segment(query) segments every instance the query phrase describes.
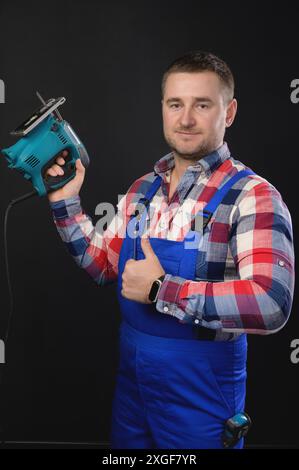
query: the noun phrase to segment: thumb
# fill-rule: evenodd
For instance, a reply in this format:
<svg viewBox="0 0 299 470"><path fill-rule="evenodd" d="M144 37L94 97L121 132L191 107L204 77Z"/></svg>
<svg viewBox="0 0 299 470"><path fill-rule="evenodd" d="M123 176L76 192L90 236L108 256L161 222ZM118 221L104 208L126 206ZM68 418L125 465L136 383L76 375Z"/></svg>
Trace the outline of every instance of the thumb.
<svg viewBox="0 0 299 470"><path fill-rule="evenodd" d="M84 167L80 158L79 157L76 161L76 169L80 172L78 173L82 172L81 173L85 171L85 167Z"/></svg>
<svg viewBox="0 0 299 470"><path fill-rule="evenodd" d="M145 256L145 258L148 258L150 256L155 255L155 254L151 246L150 241L148 237L141 237L141 247Z"/></svg>

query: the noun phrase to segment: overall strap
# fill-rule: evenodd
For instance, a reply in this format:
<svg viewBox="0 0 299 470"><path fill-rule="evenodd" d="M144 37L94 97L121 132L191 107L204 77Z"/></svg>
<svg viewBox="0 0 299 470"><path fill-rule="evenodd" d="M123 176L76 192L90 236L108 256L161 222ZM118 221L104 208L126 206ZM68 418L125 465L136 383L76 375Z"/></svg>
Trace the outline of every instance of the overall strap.
<svg viewBox="0 0 299 470"><path fill-rule="evenodd" d="M142 217L145 213L152 199L158 190L161 184L162 178L158 175L157 175L145 195L145 196L141 197L138 202L136 208L135 214L132 215L132 217L136 217L138 222L137 224L139 228L139 222ZM136 211L138 211L138 215L136 215Z"/></svg>
<svg viewBox="0 0 299 470"><path fill-rule="evenodd" d="M148 204L152 199L159 188L161 184L162 179L161 176L157 175L156 177L149 188L144 197L139 200L139 201L147 206Z"/></svg>
<svg viewBox="0 0 299 470"><path fill-rule="evenodd" d="M140 198L137 205L135 213L133 214L129 223L134 222L135 228L134 232L135 236L134 235L133 250L133 258L137 260L137 252L136 237L140 232L143 233L145 222L145 217L147 209L152 199L158 190L161 184L162 179L158 174L146 193L144 197ZM137 224L134 221L135 216L137 220ZM136 215L137 210L139 215Z"/></svg>
<svg viewBox="0 0 299 470"><path fill-rule="evenodd" d="M196 217L199 215L205 219L203 222L203 230L207 226L213 214L216 210L228 192L235 183L243 177L248 175L255 174L255 172L249 169L245 169L238 172L227 181L221 188L217 190L213 196L207 204L204 209L197 214Z"/></svg>
<svg viewBox="0 0 299 470"><path fill-rule="evenodd" d="M141 212L143 212L143 209L146 209L150 203L152 199L158 190L161 184L162 178L158 175L157 175L144 196L140 198L135 209L139 211L139 215L138 220L141 216ZM132 214L131 218L133 218L136 216L136 212L135 214Z"/></svg>

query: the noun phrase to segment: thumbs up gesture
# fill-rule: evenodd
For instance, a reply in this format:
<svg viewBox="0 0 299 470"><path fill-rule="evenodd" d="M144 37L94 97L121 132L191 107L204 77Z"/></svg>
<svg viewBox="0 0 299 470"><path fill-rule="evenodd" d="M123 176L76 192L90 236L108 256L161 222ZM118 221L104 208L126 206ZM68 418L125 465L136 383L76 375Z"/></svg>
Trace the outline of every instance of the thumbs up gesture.
<svg viewBox="0 0 299 470"><path fill-rule="evenodd" d="M151 287L154 280L165 274L165 272L160 263L158 258L154 252L150 243L150 240L146 237L141 237L141 247L145 256L145 260L136 260L130 259L126 262L122 277L122 289L121 293L125 298L143 303L151 303L148 298Z"/></svg>

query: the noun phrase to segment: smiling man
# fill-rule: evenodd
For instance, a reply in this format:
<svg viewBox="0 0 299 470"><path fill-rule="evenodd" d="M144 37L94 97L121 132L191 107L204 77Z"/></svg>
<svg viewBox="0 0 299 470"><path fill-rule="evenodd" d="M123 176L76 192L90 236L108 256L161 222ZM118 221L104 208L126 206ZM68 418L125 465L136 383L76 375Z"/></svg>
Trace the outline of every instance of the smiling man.
<svg viewBox="0 0 299 470"><path fill-rule="evenodd" d="M171 177L171 188L170 195L188 166L217 149L223 144L224 129L232 124L237 108L237 103L233 96L233 79L228 75L226 84L220 80L219 76L209 70L190 73L182 71L181 67L173 66L171 70L165 73L162 84L162 91L163 97L162 102L164 135L167 142L174 153L175 159L175 165Z"/></svg>
<svg viewBox="0 0 299 470"><path fill-rule="evenodd" d="M226 422L235 415L244 412L246 379L247 333L264 335L274 333L284 326L290 314L294 287L294 258L291 217L281 195L273 185L232 156L224 139L225 129L233 123L237 110L233 76L225 61L210 53L199 51L188 53L174 61L165 72L162 82L162 107L164 134L171 151L156 162L153 170L134 182L118 205L119 212L103 233L97 232L90 218L82 208L79 192L84 180L85 170L79 159L76 163L76 177L61 189L48 195L58 231L75 261L100 285L116 282L122 317L120 332L120 359L112 413L111 448L162 448L179 449L223 448L223 434ZM64 154L48 172L53 176L63 174ZM243 438L231 443L236 449L243 446Z"/></svg>

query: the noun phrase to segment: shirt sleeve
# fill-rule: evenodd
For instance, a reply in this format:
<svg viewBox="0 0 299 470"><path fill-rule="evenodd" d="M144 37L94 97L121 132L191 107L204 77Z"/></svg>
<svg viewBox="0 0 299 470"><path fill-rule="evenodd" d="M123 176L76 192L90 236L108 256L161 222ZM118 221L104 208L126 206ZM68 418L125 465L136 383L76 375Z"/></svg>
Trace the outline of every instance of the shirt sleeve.
<svg viewBox="0 0 299 470"><path fill-rule="evenodd" d="M235 264L238 278L234 280L215 282L187 280L177 276L166 275L159 293L156 307L159 312L175 316L183 323L195 323L199 326L218 329L228 332L243 332L261 334L274 333L283 327L287 321L291 311L294 289L294 254L292 224L290 213L279 192L270 183L262 181L246 192L232 214L230 232L229 245Z"/></svg>
<svg viewBox="0 0 299 470"><path fill-rule="evenodd" d="M132 195L128 192L121 199L117 206L118 210L108 225L106 231L102 230L102 224L97 224L94 226L91 218L82 208L80 196L73 197L54 202L50 202L54 221L59 234L64 243L67 250L73 258L79 267L84 269L98 285L104 285L116 282L118 273L118 261L128 219L132 209L129 203ZM110 205L113 211L113 205Z"/></svg>

